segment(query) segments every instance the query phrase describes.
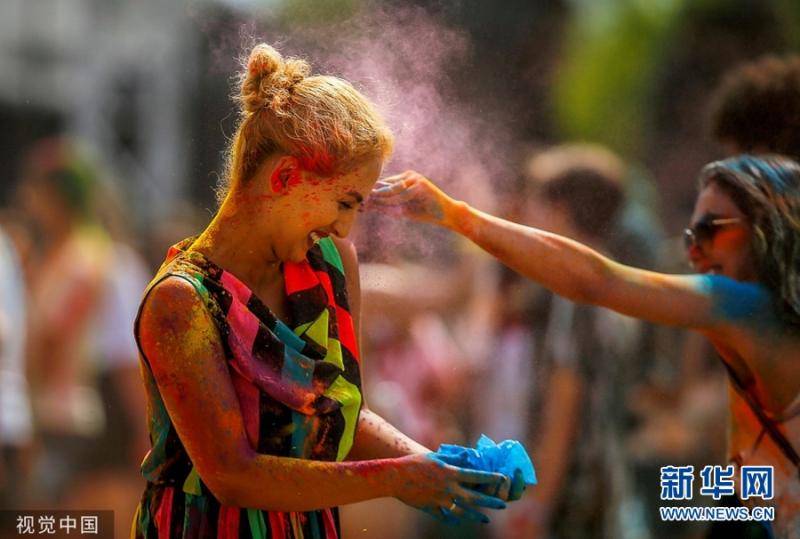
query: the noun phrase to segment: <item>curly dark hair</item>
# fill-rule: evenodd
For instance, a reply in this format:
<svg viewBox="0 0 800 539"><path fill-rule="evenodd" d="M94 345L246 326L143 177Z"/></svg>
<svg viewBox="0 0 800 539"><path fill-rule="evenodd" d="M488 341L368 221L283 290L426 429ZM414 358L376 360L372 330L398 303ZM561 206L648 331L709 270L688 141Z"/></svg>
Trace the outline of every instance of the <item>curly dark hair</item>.
<svg viewBox="0 0 800 539"><path fill-rule="evenodd" d="M742 65L727 74L714 94L710 110L710 129L717 141L734 143L740 152L766 151L791 156L796 159L800 158L800 55L781 57L770 55Z"/></svg>
<svg viewBox="0 0 800 539"><path fill-rule="evenodd" d="M772 293L782 319L796 328L800 327L800 164L788 157L777 155L742 155L705 165L699 176L700 190L713 183L725 192L748 219L752 228L752 243L758 280Z"/></svg>

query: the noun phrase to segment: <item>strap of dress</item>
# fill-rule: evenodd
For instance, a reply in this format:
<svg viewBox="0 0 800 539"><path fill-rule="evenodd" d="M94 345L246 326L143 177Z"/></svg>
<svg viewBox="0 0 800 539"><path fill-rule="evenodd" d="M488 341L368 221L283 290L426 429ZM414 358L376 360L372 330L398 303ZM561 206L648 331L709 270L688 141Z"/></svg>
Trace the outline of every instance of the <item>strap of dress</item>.
<svg viewBox="0 0 800 539"><path fill-rule="evenodd" d="M774 417L774 420L780 423L788 421L791 419L800 415L800 393L798 393L794 400L785 408L783 412L778 415Z"/></svg>
<svg viewBox="0 0 800 539"><path fill-rule="evenodd" d="M787 458L797 469L800 478L800 457L789 440L780 431L777 426L775 421L769 417L750 389L752 385L748 387L743 384L734 371L724 360L723 364L726 368L736 390L746 401L755 415L761 423L764 429L778 446Z"/></svg>

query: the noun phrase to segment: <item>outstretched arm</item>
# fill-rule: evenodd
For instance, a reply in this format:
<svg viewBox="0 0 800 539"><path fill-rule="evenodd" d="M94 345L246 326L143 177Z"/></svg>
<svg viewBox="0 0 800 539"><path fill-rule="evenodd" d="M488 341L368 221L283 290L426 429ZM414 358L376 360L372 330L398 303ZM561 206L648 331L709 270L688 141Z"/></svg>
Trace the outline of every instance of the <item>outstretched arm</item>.
<svg viewBox="0 0 800 539"><path fill-rule="evenodd" d="M735 287L727 279L693 275L669 275L634 268L617 263L586 246L570 239L541 230L510 222L479 211L462 202L453 200L426 178L415 172L407 172L381 181L370 198L371 203L401 213L410 218L443 226L465 236L514 270L558 294L576 302L596 305L612 309L623 314L657 323L700 329L710 329L734 316L725 309L737 300ZM744 310L754 306L743 305Z"/></svg>

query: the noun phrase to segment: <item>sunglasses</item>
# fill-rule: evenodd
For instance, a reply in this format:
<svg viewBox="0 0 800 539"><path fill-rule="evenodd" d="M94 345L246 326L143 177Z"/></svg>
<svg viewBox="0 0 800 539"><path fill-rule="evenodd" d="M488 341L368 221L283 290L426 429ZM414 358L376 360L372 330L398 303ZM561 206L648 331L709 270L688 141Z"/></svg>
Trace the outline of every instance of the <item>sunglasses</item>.
<svg viewBox="0 0 800 539"><path fill-rule="evenodd" d="M692 226L688 228L684 229L684 244L687 249L699 244L711 241L715 236L719 228L735 224L742 223L742 218L703 218Z"/></svg>

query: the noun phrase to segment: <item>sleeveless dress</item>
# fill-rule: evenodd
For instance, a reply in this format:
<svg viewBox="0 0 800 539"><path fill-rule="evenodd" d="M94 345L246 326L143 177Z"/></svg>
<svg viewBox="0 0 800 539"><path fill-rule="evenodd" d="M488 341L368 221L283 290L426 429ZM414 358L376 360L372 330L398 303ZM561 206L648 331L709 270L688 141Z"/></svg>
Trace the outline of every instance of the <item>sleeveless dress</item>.
<svg viewBox="0 0 800 539"><path fill-rule="evenodd" d="M192 284L213 317L222 340L229 372L239 401L247 436L254 450L263 454L326 461L342 461L350 451L362 402L358 350L347 299L344 271L335 243L327 237L312 247L303 263L283 263L289 325L279 320L240 280L195 251L187 252L194 239L190 238L170 248L167 258L145 293L168 276L178 276ZM149 364L140 346L141 371L147 394L149 433L152 447L142 462L141 471L147 482L132 524L130 539L146 538L173 539L179 538L330 539L340 536L337 508L303 512L281 512L221 505L199 476L171 422ZM139 343L138 316L134 330Z"/></svg>

